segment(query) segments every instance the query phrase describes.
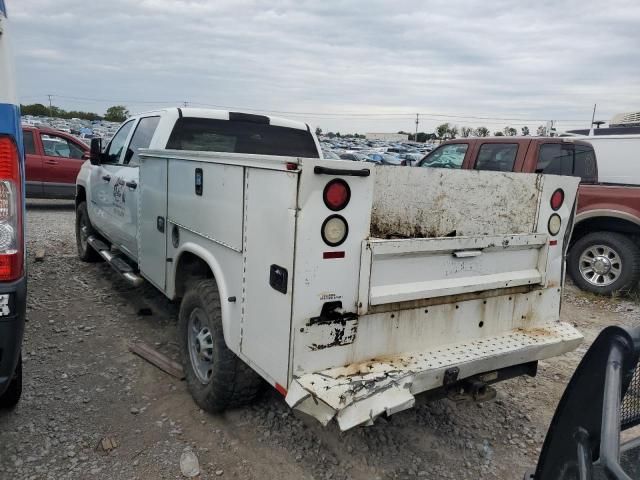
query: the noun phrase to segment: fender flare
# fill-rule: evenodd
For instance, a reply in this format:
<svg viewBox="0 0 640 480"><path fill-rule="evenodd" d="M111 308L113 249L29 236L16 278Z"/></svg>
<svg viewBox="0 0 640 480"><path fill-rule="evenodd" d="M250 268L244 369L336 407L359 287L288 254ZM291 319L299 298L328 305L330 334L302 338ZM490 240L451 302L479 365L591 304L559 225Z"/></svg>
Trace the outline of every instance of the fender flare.
<svg viewBox="0 0 640 480"><path fill-rule="evenodd" d="M232 314L229 302L225 301L228 297L228 293L229 289L222 269L216 258L205 248L193 242L188 241L181 244L174 257L172 273L171 285L167 284L171 289L171 298L175 298L176 293L175 282L179 260L183 253L190 253L200 258L209 266L217 285L219 293L223 328L223 333L226 345L232 350L237 351L236 346L231 342L230 333L231 316Z"/></svg>

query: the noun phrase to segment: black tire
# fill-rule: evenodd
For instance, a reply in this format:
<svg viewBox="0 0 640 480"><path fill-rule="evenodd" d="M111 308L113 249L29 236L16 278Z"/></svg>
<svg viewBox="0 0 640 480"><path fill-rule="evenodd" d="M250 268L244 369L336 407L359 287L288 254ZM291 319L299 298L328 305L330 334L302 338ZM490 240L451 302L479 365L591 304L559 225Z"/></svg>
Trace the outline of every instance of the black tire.
<svg viewBox="0 0 640 480"><path fill-rule="evenodd" d="M227 409L248 404L255 400L263 389L264 381L227 347L224 338L219 295L216 283L212 280L201 280L189 287L181 303L178 323L182 362L188 388L197 405L210 413L218 413ZM203 331L203 327L194 329L190 328L190 319L193 315L198 318L199 324L206 327L210 333L210 340L212 361L208 366L206 383L201 379L204 375L196 373L197 368L192 358L189 336L197 330Z"/></svg>
<svg viewBox="0 0 640 480"><path fill-rule="evenodd" d="M80 202L76 209L76 241L79 258L84 262L93 263L103 261L103 259L86 241L86 237L91 236L99 236L92 226L88 214L86 202ZM87 230L83 232L83 226Z"/></svg>
<svg viewBox="0 0 640 480"><path fill-rule="evenodd" d="M636 287L640 278L640 248L627 236L613 232L602 231L588 234L578 240L570 249L567 260L567 271L576 285L583 290L602 295L610 295L616 292L626 293ZM611 283L599 285L593 279L589 281L580 270L581 265L585 266L581 259L585 253L597 246L605 246L615 252L614 261L618 266L619 272Z"/></svg>
<svg viewBox="0 0 640 480"><path fill-rule="evenodd" d="M21 397L23 381L22 374L22 357L20 356L12 379L7 389L0 398L0 408L3 409L12 408L17 405Z"/></svg>

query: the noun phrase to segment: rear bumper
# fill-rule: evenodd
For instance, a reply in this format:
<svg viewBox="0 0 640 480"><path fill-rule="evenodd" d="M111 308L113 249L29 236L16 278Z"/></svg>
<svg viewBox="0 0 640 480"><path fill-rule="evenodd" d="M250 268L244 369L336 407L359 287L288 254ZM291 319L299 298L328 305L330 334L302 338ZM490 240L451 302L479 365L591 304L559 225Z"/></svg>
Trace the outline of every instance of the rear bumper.
<svg viewBox="0 0 640 480"><path fill-rule="evenodd" d="M12 378L20 354L22 341L24 332L26 308L26 276L17 281L8 283L0 283L0 295L9 295L8 310L8 314L0 315L0 396L4 393Z"/></svg>
<svg viewBox="0 0 640 480"><path fill-rule="evenodd" d="M453 367L459 368L458 380L511 366L553 357L574 350L584 337L569 324L559 322L542 326L529 330L517 329L501 335L455 344L445 345L434 349L375 359L365 362L303 375L292 380L286 398L287 403L292 407L311 415L325 425L334 417L343 431L359 425L372 423L382 413L389 415L413 406L415 402L414 395L442 387L445 371Z"/></svg>

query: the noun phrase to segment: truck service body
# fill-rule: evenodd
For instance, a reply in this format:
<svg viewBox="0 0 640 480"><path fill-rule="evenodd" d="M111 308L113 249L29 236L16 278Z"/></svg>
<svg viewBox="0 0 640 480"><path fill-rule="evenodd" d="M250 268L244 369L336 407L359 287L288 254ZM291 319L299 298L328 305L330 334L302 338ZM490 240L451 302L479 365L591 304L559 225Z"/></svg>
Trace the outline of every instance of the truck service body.
<svg viewBox="0 0 640 480"><path fill-rule="evenodd" d="M413 406L415 394L435 390L464 391L479 399L489 384L521 374L535 374L536 362L574 349L583 339L573 327L559 321L566 243L570 236L579 179L561 176L374 166L321 158L319 143L306 124L278 118L232 112L186 108L164 110L138 115L126 121L102 153L94 140L91 161L84 164L77 178L77 235L80 257L87 260L105 259L133 285L148 280L171 299L182 299L179 326L187 382L197 404L215 412L239 402L225 401L244 388L239 367L229 374L226 350L256 372L285 396L288 404L326 423L335 418L343 431Z"/></svg>
<svg viewBox="0 0 640 480"><path fill-rule="evenodd" d="M25 255L23 222L24 216L24 167L20 121L20 111L15 92L14 75L9 41L10 31L4 0L0 0L0 407L12 407L18 402L22 391L22 371L21 348L25 322L26 294Z"/></svg>

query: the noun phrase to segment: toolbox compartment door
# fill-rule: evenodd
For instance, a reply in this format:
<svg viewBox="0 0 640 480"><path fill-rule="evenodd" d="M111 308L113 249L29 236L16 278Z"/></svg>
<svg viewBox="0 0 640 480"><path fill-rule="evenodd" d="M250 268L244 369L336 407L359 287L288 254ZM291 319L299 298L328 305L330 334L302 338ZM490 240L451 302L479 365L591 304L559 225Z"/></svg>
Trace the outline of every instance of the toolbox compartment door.
<svg viewBox="0 0 640 480"><path fill-rule="evenodd" d="M527 285L544 285L546 280L546 269L549 237L545 234L520 234L518 235L442 238L400 239L391 240L377 239L364 240L362 249L360 301L363 307L425 299Z"/></svg>

